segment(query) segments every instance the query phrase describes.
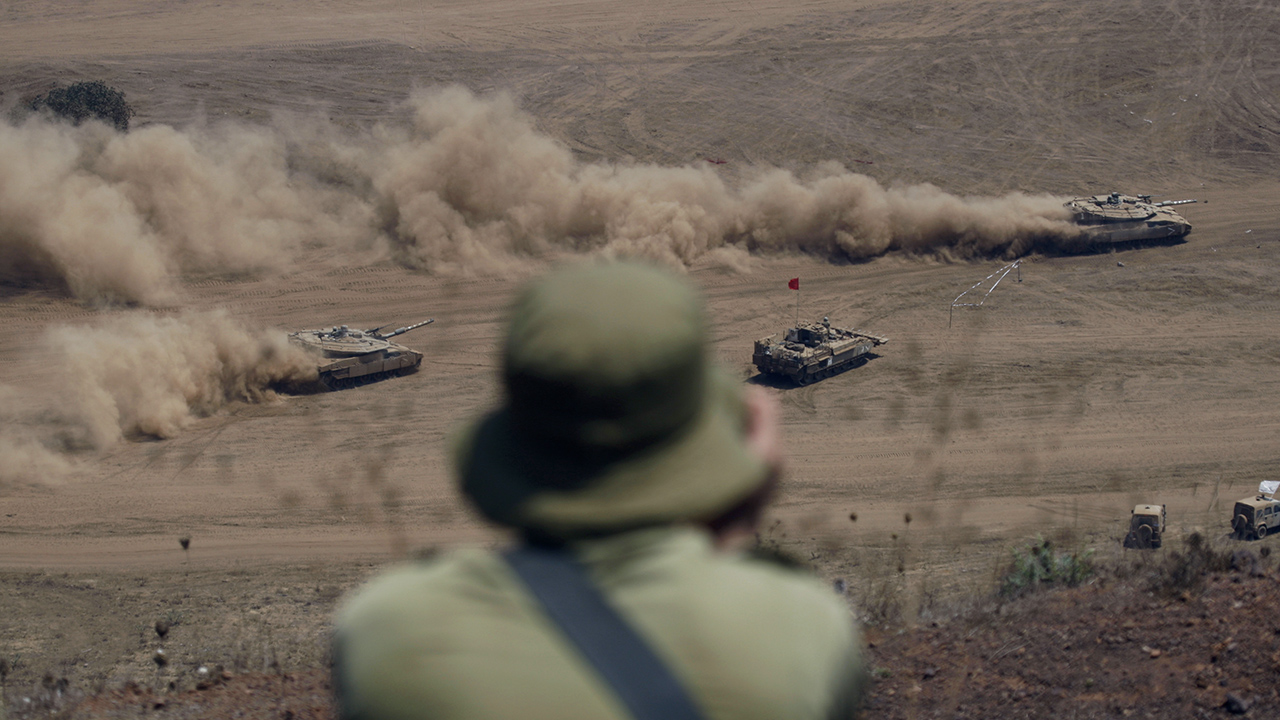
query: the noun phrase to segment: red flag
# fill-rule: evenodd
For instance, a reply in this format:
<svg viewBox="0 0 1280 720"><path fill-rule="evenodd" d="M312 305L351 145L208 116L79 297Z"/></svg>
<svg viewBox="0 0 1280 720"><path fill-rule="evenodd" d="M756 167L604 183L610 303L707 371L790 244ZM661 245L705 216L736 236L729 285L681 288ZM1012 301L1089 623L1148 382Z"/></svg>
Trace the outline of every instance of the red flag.
<svg viewBox="0 0 1280 720"><path fill-rule="evenodd" d="M790 279L788 285L789 289L798 291L800 287L800 281L798 277Z"/></svg>

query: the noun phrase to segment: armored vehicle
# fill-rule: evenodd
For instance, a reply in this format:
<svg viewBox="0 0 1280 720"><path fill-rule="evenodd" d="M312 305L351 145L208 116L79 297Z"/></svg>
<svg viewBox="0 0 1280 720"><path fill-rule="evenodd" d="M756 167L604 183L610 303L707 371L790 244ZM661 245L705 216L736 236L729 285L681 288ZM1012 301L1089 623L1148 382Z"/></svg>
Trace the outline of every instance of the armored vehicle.
<svg viewBox="0 0 1280 720"><path fill-rule="evenodd" d="M786 330L782 341L775 341L775 334L754 342L753 362L761 374L785 377L800 386L838 373L856 364L875 347L886 343L889 339L854 330L832 327L827 317L822 322L804 323Z"/></svg>
<svg viewBox="0 0 1280 720"><path fill-rule="evenodd" d="M1126 548L1153 549L1161 547L1162 543L1162 537L1165 531L1167 516L1165 505L1139 504L1132 510L1129 530L1122 545Z"/></svg>
<svg viewBox="0 0 1280 720"><path fill-rule="evenodd" d="M1114 192L1108 195L1075 198L1064 204L1071 213L1073 222L1082 228L1085 238L1093 244L1112 244L1136 241L1174 239L1184 236L1192 230L1191 224L1170 207L1197 202L1193 199L1153 203L1150 195L1132 196Z"/></svg>
<svg viewBox="0 0 1280 720"><path fill-rule="evenodd" d="M424 355L390 340L395 337L431 323L433 319L428 320L386 333L380 333L381 328L361 331L350 329L346 324L329 329L307 330L289 333L290 341L318 357L318 383L326 390L337 390L416 371Z"/></svg>
<svg viewBox="0 0 1280 720"><path fill-rule="evenodd" d="M1280 522L1280 501L1274 497L1280 486L1280 481L1265 481L1260 484L1258 495L1235 502L1233 510L1232 525L1232 537L1238 539L1264 539Z"/></svg>

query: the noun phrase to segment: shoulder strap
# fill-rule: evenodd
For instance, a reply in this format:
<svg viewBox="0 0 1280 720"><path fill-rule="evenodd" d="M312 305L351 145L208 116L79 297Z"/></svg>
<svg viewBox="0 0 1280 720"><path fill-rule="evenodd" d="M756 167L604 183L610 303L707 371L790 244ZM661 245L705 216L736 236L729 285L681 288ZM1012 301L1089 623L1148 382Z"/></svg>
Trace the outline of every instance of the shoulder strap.
<svg viewBox="0 0 1280 720"><path fill-rule="evenodd" d="M635 720L702 720L702 716L682 684L633 627L614 610L591 581L583 567L568 552L524 545L503 553L505 559L541 603L547 614L612 688Z"/></svg>

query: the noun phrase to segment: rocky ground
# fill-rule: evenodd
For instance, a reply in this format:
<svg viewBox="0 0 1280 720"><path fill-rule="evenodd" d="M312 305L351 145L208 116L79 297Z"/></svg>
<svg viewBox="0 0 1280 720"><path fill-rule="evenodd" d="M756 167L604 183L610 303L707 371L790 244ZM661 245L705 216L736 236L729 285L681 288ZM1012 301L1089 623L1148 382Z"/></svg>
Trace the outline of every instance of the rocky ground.
<svg viewBox="0 0 1280 720"><path fill-rule="evenodd" d="M1280 577L1266 545L1245 549L1230 546L1130 556L1122 566L1100 567L1096 577L1076 588L1044 586L1015 597L988 596L908 626L872 626L867 634L874 681L865 712L867 718L1155 718L1274 717L1280 685L1280 624L1273 611L1280 599ZM196 665L191 659L201 644L190 627L177 620L161 638L153 627L139 628L139 654L164 648L169 660L152 675L104 684L90 693L54 672L36 683L9 684L10 717L121 718L335 718L330 679L321 647L298 639L252 640L231 663ZM275 599L311 609L312 620L332 610L322 589L313 602L299 596ZM309 646L311 658L288 654Z"/></svg>

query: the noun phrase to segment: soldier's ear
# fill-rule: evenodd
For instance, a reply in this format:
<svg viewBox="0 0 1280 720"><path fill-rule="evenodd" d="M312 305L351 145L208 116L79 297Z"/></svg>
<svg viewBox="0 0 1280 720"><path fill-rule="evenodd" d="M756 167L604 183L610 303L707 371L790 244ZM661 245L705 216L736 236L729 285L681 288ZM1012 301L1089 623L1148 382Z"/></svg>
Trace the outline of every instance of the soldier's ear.
<svg viewBox="0 0 1280 720"><path fill-rule="evenodd" d="M763 388L758 386L748 386L744 390L746 444L748 449L773 470L780 470L784 458L781 437L780 406L775 397Z"/></svg>

